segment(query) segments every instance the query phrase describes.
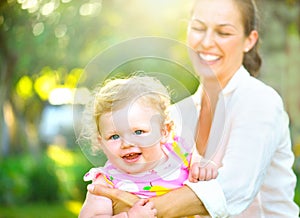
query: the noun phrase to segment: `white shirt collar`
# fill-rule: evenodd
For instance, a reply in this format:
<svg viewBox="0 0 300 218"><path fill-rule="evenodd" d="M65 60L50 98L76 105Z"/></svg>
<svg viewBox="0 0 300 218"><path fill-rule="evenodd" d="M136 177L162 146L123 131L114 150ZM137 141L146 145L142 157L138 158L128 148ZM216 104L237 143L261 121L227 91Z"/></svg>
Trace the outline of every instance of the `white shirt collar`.
<svg viewBox="0 0 300 218"><path fill-rule="evenodd" d="M249 72L247 71L243 65L242 65L233 76L228 83L223 89L221 93L223 96L227 95L234 91L244 79L250 76ZM192 97L194 102L197 107L197 108L201 106L201 98L203 90L203 85L200 83L199 87L193 95Z"/></svg>
<svg viewBox="0 0 300 218"><path fill-rule="evenodd" d="M246 78L250 76L249 72L245 69L243 65L238 69L238 70L233 76L225 87L223 88L222 93L224 95L230 94L232 92L238 87L242 80L243 82L244 78Z"/></svg>

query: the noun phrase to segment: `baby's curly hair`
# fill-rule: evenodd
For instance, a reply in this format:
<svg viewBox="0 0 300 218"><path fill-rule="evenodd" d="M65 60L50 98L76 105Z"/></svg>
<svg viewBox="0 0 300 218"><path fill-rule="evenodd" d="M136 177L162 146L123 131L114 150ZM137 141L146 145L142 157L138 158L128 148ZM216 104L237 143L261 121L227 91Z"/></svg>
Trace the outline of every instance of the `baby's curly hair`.
<svg viewBox="0 0 300 218"><path fill-rule="evenodd" d="M167 87L162 84L159 80L153 77L140 74L132 74L131 76L124 78L114 78L106 80L104 83L94 89L91 100L85 107L83 115L83 126L79 138L79 142L82 140L88 140L88 143L92 145L92 150L95 151L99 150L100 148L97 138L99 134L99 119L103 114L121 109L126 106L131 104L138 100L145 106L154 108L161 116L161 125L168 123L171 129L174 123L170 121L169 114L169 107L171 104L170 93Z"/></svg>

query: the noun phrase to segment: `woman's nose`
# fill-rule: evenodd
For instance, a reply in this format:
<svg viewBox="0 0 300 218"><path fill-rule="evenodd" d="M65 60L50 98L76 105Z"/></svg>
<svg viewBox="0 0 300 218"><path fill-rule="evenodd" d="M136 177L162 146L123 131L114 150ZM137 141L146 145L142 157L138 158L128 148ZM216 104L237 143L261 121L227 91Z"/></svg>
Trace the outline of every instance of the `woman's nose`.
<svg viewBox="0 0 300 218"><path fill-rule="evenodd" d="M212 32L208 30L203 34L201 42L201 44L203 48L209 48L213 46L214 44L214 36L213 32Z"/></svg>

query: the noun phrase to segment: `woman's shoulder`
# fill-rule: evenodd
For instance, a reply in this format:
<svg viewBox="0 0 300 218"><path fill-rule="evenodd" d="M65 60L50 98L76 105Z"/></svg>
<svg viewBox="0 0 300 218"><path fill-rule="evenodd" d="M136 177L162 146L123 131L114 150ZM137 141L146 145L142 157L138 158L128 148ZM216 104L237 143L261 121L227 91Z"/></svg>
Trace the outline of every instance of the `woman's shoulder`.
<svg viewBox="0 0 300 218"><path fill-rule="evenodd" d="M257 105L261 104L262 105L272 105L283 106L283 103L282 98L277 90L276 90L265 82L253 77L249 77L249 79L248 80L243 82L240 87L238 92L241 97L244 98L245 102L250 102L254 101Z"/></svg>

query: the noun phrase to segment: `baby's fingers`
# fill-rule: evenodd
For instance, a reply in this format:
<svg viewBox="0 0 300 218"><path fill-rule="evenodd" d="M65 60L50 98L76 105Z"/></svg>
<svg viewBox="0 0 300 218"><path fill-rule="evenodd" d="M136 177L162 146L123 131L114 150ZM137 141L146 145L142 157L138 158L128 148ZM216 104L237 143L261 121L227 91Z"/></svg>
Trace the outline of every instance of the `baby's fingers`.
<svg viewBox="0 0 300 218"><path fill-rule="evenodd" d="M141 199L139 200L134 204L140 206L145 206L148 202L149 204L149 199Z"/></svg>
<svg viewBox="0 0 300 218"><path fill-rule="evenodd" d="M198 163L193 163L195 164L192 164L189 174L189 181L192 182L197 182L199 178L199 176L200 168Z"/></svg>
<svg viewBox="0 0 300 218"><path fill-rule="evenodd" d="M208 172L207 169L203 168L205 169L202 168L199 168L199 173L198 180L201 181L205 181L207 177Z"/></svg>
<svg viewBox="0 0 300 218"><path fill-rule="evenodd" d="M154 203L150 201L149 201L144 205L151 209L152 209L156 208L154 207Z"/></svg>
<svg viewBox="0 0 300 218"><path fill-rule="evenodd" d="M218 175L218 170L216 169L212 169L212 179L215 179Z"/></svg>

